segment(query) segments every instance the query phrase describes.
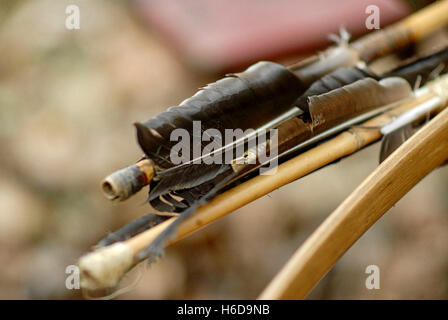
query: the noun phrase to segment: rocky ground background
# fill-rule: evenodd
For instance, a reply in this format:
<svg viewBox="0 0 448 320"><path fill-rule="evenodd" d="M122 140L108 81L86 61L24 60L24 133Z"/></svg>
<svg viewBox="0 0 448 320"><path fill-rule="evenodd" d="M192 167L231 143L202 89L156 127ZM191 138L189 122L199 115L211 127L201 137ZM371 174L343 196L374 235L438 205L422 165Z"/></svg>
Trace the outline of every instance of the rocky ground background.
<svg viewBox="0 0 448 320"><path fill-rule="evenodd" d="M194 93L197 88L219 77L201 75L182 64L182 59L170 51L159 37L143 26L123 1L75 1L83 7L82 28L74 32L64 29L65 9L71 1L38 0L21 1L7 0L0 3L0 299L60 299L83 298L80 290L66 290L64 270L108 232L152 210L145 202L145 191L124 203L110 203L101 193L100 182L105 175L138 159L141 153L137 145L132 123L145 120ZM164 258L151 267L139 266L125 279L125 285L138 280L137 285L119 299L240 299L255 298L303 241L377 165L378 144L351 157L280 189L235 212L168 249ZM309 298L333 299L448 298L448 171L446 167L435 171L410 192L350 249L312 293ZM381 290L367 290L365 268L371 264L379 265L381 272Z"/></svg>

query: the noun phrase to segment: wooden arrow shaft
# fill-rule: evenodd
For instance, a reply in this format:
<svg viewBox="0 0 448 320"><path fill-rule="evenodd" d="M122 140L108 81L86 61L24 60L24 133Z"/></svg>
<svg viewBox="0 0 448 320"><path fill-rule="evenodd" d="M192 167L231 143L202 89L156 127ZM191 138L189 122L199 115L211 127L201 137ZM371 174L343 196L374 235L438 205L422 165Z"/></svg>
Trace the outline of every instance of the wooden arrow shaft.
<svg viewBox="0 0 448 320"><path fill-rule="evenodd" d="M370 62L376 58L389 54L398 49L420 40L433 31L446 25L446 20L448 16L448 0L438 1L391 25L383 29L368 34L353 42L352 46L358 53L361 59L366 62Z"/></svg>

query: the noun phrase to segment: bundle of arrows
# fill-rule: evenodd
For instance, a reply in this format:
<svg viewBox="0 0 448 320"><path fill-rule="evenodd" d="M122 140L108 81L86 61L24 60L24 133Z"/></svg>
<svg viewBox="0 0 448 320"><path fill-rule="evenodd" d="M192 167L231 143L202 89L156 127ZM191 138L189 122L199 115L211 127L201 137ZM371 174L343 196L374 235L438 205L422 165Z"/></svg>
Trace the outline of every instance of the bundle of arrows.
<svg viewBox="0 0 448 320"><path fill-rule="evenodd" d="M336 44L323 52L288 67L272 62L258 62L241 73L231 74L216 82L208 85L180 104L143 123L136 123L137 139L144 155L139 161L106 177L102 188L109 199L123 201L149 184L148 202L160 213L149 213L101 239L92 251L80 258L81 286L87 290L114 288L128 271L144 260L152 263L162 256L165 248L206 225L280 187L351 154L376 141L381 140L380 165L327 219L303 245L259 297L265 299L303 298L352 244L408 191L426 175L448 160L448 110L443 111L448 102L448 47L444 44L425 53L414 55L385 71L373 70L372 61L409 47L448 24L448 0L439 1L384 29L372 32L351 43L346 32L342 32Z"/></svg>

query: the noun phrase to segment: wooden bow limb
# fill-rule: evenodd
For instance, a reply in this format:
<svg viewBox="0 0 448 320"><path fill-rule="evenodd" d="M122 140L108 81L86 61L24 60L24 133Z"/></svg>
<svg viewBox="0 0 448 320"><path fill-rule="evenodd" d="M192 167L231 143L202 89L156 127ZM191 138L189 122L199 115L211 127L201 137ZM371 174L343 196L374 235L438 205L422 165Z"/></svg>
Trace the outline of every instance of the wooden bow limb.
<svg viewBox="0 0 448 320"><path fill-rule="evenodd" d="M180 224L176 236L166 245L171 245L192 233L233 211L283 186L341 158L351 154L382 137L379 129L355 127L321 144L278 166L276 173L272 175L260 175L233 188L217 196L208 203L198 209L194 216ZM80 258L79 265L81 272L81 286L86 289L97 289L115 286L123 275L136 264L141 261L135 257L144 249L164 230L175 221L176 216L123 242L119 242L103 248L98 249ZM431 91L400 105L389 112L376 117L364 123L364 127L380 127L392 121L394 116L398 115L434 97L435 93Z"/></svg>
<svg viewBox="0 0 448 320"><path fill-rule="evenodd" d="M343 254L385 213L415 185L433 170L444 163L448 158L448 108L438 115L401 146L374 171L363 182L316 230L297 251L262 293L259 299L303 299L316 284L330 269Z"/></svg>

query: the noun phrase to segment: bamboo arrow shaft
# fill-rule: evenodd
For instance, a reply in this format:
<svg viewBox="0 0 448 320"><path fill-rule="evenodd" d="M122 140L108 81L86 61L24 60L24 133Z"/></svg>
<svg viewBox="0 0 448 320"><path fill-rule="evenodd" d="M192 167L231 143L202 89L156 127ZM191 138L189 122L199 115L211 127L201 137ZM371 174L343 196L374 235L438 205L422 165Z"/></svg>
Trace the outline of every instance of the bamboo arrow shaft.
<svg viewBox="0 0 448 320"><path fill-rule="evenodd" d="M358 53L361 59L366 62L370 62L376 58L389 54L398 49L420 40L427 35L441 27L445 26L448 22L448 0L438 1L414 13L400 21L393 24L383 29L368 34L353 42L352 46Z"/></svg>
<svg viewBox="0 0 448 320"><path fill-rule="evenodd" d="M260 299L302 299L328 271L333 265L377 220L415 185L429 173L448 159L448 109L446 109L421 129L398 149L377 168L319 227L298 250L260 296Z"/></svg>
<svg viewBox="0 0 448 320"><path fill-rule="evenodd" d="M422 9L415 14L411 15L403 20L403 23L410 32L413 41L418 41L431 32L446 25L446 21L448 16L448 1L442 0L443 1L438 1Z"/></svg>

